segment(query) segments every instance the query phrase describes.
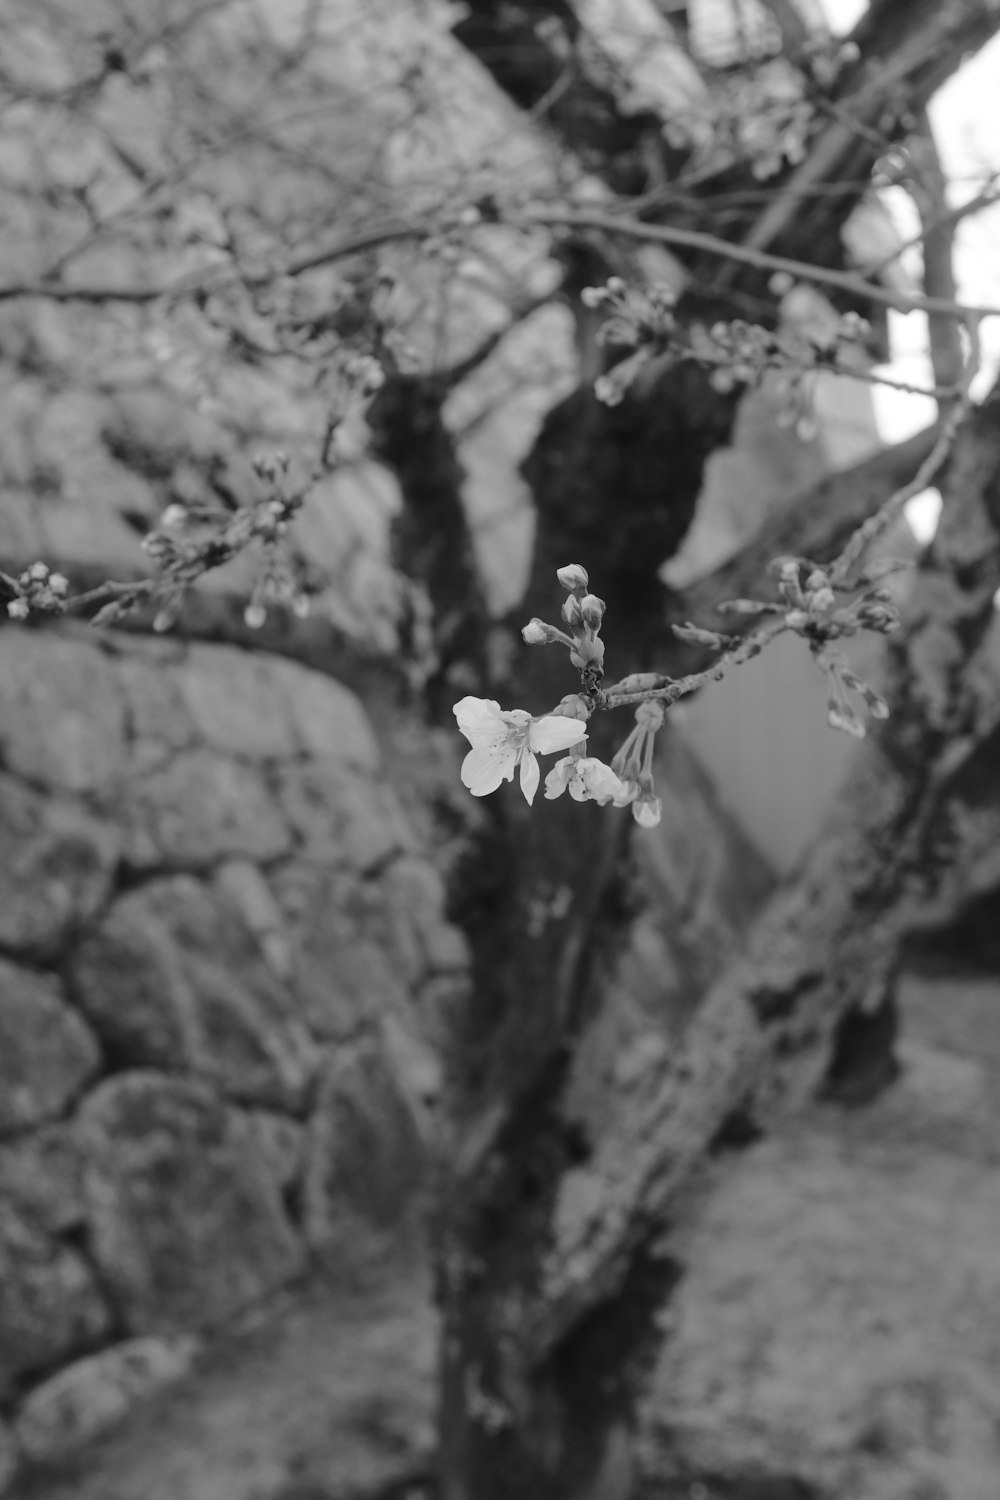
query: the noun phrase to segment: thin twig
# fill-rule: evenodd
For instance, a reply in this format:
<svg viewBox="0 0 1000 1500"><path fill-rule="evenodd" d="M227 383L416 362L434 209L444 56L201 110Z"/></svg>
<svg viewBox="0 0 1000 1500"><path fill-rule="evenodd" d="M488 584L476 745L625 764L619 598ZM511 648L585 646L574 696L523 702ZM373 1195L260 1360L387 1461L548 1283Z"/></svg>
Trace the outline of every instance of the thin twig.
<svg viewBox="0 0 1000 1500"><path fill-rule="evenodd" d="M835 287L867 300L905 312L920 311L944 315L960 320L1000 316L1000 306L963 304L884 288L858 275L771 254L700 231L650 223L605 211L543 208L505 215L501 221L515 228L590 229L634 239L690 248L763 270L787 272L799 280ZM249 286L263 286L279 276L293 277L343 258L402 240L423 240L441 232L441 224L396 219L337 239L324 247L287 260L267 269L237 277L231 270L195 273L159 286L129 288L87 285L69 286L44 282L24 282L0 286L0 301L36 296L58 301L149 303L163 298L173 299L217 290L238 280Z"/></svg>
<svg viewBox="0 0 1000 1500"><path fill-rule="evenodd" d="M878 536L882 535L900 514L907 503L929 486L948 457L957 432L973 407L970 387L980 368L981 354L977 319L968 324L971 347L963 380L962 395L944 421L941 432L932 450L909 483L889 497L883 505L854 532L829 570L831 582L838 583L850 578L867 549Z"/></svg>
<svg viewBox="0 0 1000 1500"><path fill-rule="evenodd" d="M789 628L783 618L772 620L745 636L739 643L722 654L704 671L666 681L664 686L621 694L610 691L598 696L597 707L610 709L651 701L658 701L669 707L681 698L699 690L712 681L721 679L731 668L755 658L770 642Z"/></svg>
<svg viewBox="0 0 1000 1500"><path fill-rule="evenodd" d="M540 209L506 220L521 228L540 227L596 230L631 238L695 249L727 259L752 265L761 270L788 272L797 279L831 286L903 312L918 311L945 314L960 320L1000 316L1000 307L969 305L897 291L876 285L860 276L753 249L741 244L734 244L707 233L670 226L651 224L611 213L588 210L564 210Z"/></svg>

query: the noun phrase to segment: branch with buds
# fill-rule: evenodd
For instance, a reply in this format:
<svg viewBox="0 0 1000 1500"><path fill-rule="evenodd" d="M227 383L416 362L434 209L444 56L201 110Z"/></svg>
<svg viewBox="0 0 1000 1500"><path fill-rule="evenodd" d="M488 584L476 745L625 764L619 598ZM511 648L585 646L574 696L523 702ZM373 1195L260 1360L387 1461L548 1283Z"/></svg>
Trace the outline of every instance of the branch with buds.
<svg viewBox="0 0 1000 1500"><path fill-rule="evenodd" d="M566 695L547 716L534 717L521 710L502 710L497 702L467 697L454 706L458 725L473 745L462 767L462 780L477 797L493 792L521 766L521 786L530 804L541 778L535 755L563 749L568 752L546 775L545 796L553 799L567 790L575 800L630 808L638 825L652 828L660 821L661 803L655 792L653 766L655 737L672 705L761 653L778 635L791 633L803 639L828 682L828 723L860 739L867 734L865 718L882 720L890 713L884 698L850 668L834 644L864 631L885 635L899 628L899 610L884 579L908 564L888 558L862 568L852 540L838 559L827 568L800 557L775 558L770 570L777 575L777 599L733 599L717 606L720 612L764 617L748 635L734 637L690 623L671 627L679 638L720 653L706 670L679 678L651 672L629 674L609 687L603 687L605 602L591 591L588 570L575 562L557 570L557 579L567 593L558 627L534 616L522 629L522 638L529 646L564 646L580 679L579 690ZM586 753L586 725L594 711L634 706L634 724L608 766ZM898 497L892 496L881 513L892 513Z"/></svg>

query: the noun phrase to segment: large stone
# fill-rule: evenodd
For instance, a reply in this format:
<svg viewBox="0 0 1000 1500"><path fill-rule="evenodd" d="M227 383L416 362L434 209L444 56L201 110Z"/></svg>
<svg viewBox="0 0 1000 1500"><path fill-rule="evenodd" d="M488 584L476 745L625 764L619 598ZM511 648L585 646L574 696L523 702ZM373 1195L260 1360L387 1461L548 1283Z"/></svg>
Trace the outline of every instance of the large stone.
<svg viewBox="0 0 1000 1500"><path fill-rule="evenodd" d="M178 753L169 763L131 781L125 789L126 859L139 868L196 869L233 856L264 861L287 852L291 842L291 832L259 773L247 765L207 750Z"/></svg>
<svg viewBox="0 0 1000 1500"><path fill-rule="evenodd" d="M118 901L103 922L78 946L69 971L74 997L105 1043L112 1057L129 1066L146 1066L196 1073L237 1099L298 1109L319 1057L306 1029L293 1013L288 994L266 964L251 929L230 904L193 877L183 876L149 883Z"/></svg>
<svg viewBox="0 0 1000 1500"><path fill-rule="evenodd" d="M204 462L223 457L229 448L229 441L223 429L198 413L191 404L159 385L149 383L118 392L102 413L102 436L110 451L130 468L150 478L168 478L177 465L195 460Z"/></svg>
<svg viewBox="0 0 1000 1500"><path fill-rule="evenodd" d="M384 1051L376 1044L363 1044L349 1052L331 1056L321 1078L315 1110L310 1122L303 1198L306 1235L311 1247L330 1265L354 1266L378 1242L386 1249L402 1241L420 1200L427 1161L426 1147L414 1111L387 1061Z"/></svg>
<svg viewBox="0 0 1000 1500"><path fill-rule="evenodd" d="M7 769L41 785L73 791L90 791L112 784L121 774L125 760L124 705L112 664L97 644L72 633L39 632L12 627L0 633L0 750Z"/></svg>
<svg viewBox="0 0 1000 1500"><path fill-rule="evenodd" d="M230 860L221 865L215 873L214 884L220 895L251 933L266 963L276 977L284 982L290 978L293 966L288 935L284 917L265 876L257 865L245 860Z"/></svg>
<svg viewBox="0 0 1000 1500"><path fill-rule="evenodd" d="M410 978L391 941L384 889L379 882L359 880L353 872L331 864L296 861L274 876L273 886L287 923L292 959L294 988L309 1026L318 1036L340 1040L349 1038L373 1023L382 1007L406 1005Z"/></svg>
<svg viewBox="0 0 1000 1500"><path fill-rule="evenodd" d="M445 915L445 891L440 877L428 861L414 855L396 860L387 870L383 878L386 910L389 914L393 944L413 982L418 983L435 974L459 971L469 966L470 954L467 941L459 929L448 922Z"/></svg>
<svg viewBox="0 0 1000 1500"><path fill-rule="evenodd" d="M710 1199L680 1249L688 1271L675 1297L664 1358L649 1400L655 1470L667 1454L689 1469L725 1474L777 1468L800 1474L831 1500L995 1500L1000 1469L1000 1347L996 1333L1000 1297L1000 1180L994 1143L990 1164L935 1146L941 1123L930 1113L965 1111L960 1064L949 1059L940 1098L914 1100L913 1091L935 1083L936 1068L906 1083L908 1103L890 1097L855 1120L835 1116L794 1126L748 1152ZM995 1144L996 1095L981 1124Z"/></svg>
<svg viewBox="0 0 1000 1500"><path fill-rule="evenodd" d="M12 1484L19 1466L19 1453L14 1431L0 1419L0 1496L6 1495Z"/></svg>
<svg viewBox="0 0 1000 1500"><path fill-rule="evenodd" d="M97 1344L109 1334L111 1316L89 1268L74 1250L59 1245L8 1205L0 1216L0 1400L12 1393L22 1379Z"/></svg>
<svg viewBox="0 0 1000 1500"><path fill-rule="evenodd" d="M374 870L402 851L413 847L413 835L391 788L341 763L308 761L283 767L275 774L275 787L289 822L304 845L333 862L347 863L362 872Z"/></svg>
<svg viewBox="0 0 1000 1500"><path fill-rule="evenodd" d="M193 647L177 679L181 695L199 736L211 748L252 759L282 758L294 755L298 747L290 716L276 691L272 661L268 657L230 647L200 645Z"/></svg>
<svg viewBox="0 0 1000 1500"><path fill-rule="evenodd" d="M35 793L10 776L0 775L0 836L4 852L0 867L0 943L6 950L43 960L55 957L80 926L101 906L110 888L120 844L115 833L72 804Z"/></svg>
<svg viewBox="0 0 1000 1500"><path fill-rule="evenodd" d="M204 1085L151 1073L131 1073L111 1078L88 1097L80 1113L87 1149L85 1188L92 1254L130 1332L171 1334L218 1326L296 1276L303 1267L303 1250L285 1214L279 1187L270 1171L253 1157L240 1122Z"/></svg>
<svg viewBox="0 0 1000 1500"><path fill-rule="evenodd" d="M137 1404L166 1389L190 1371L201 1344L194 1336L169 1339L147 1337L128 1340L70 1365L31 1391L20 1409L16 1431L25 1457L38 1463L60 1459L120 1422Z"/></svg>
<svg viewBox="0 0 1000 1500"><path fill-rule="evenodd" d="M173 669L185 660L183 643L169 638L130 638L116 642L119 651L115 663L117 677L124 693L133 766L139 760L149 763L155 758L164 759L170 751L184 749L193 745L196 731L194 721L180 690L179 674Z"/></svg>
<svg viewBox="0 0 1000 1500"><path fill-rule="evenodd" d="M54 1124L0 1145L0 1213L6 1204L12 1204L28 1219L51 1234L60 1235L77 1228L83 1222L82 1163L78 1140L71 1125Z"/></svg>
<svg viewBox="0 0 1000 1500"><path fill-rule="evenodd" d="M97 1069L100 1058L99 1048L87 1024L62 1001L56 981L0 960L0 1138L60 1116Z"/></svg>
<svg viewBox="0 0 1000 1500"><path fill-rule="evenodd" d="M250 1155L271 1173L275 1181L283 1191L292 1188L300 1177L304 1157L305 1127L299 1122L270 1110L254 1109L242 1113L240 1123L245 1132Z"/></svg>
<svg viewBox="0 0 1000 1500"><path fill-rule="evenodd" d="M274 682L294 729L300 749L314 759L343 761L369 771L377 767L380 759L378 745L366 713L357 697L342 684L290 660L276 659L271 665Z"/></svg>

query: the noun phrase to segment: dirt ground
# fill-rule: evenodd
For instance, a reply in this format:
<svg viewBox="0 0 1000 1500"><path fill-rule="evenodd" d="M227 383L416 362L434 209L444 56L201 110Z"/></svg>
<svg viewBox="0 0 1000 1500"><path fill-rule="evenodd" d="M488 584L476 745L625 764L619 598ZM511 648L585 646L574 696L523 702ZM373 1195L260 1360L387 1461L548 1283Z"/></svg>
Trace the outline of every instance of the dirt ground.
<svg viewBox="0 0 1000 1500"><path fill-rule="evenodd" d="M958 1235L976 1288L995 1258L992 1216L968 1225L940 1183L970 1183L968 1216L1000 1170L996 1121L1000 1098L1000 995L996 981L909 977L903 988L904 1033L901 1080L873 1105L849 1111L822 1105L757 1147L709 1199L709 1212L727 1221L706 1243L742 1246L736 1286L731 1320L684 1354L687 1380L703 1366L722 1406L719 1431L738 1435L740 1452L715 1463L713 1428L687 1453L674 1423L711 1425L710 1400L699 1395L691 1412L684 1405L684 1380L674 1375L654 1382L652 1427L664 1427L647 1452L646 1500L814 1500L817 1495L895 1494L920 1443L911 1441L907 1453L886 1451L874 1489L820 1479L792 1418L769 1410L754 1418L761 1381L740 1388L737 1356L753 1330L755 1299L764 1299L774 1361L808 1356L816 1430L823 1419L844 1426L844 1395L834 1377L851 1367L852 1350L870 1375L863 1336L874 1327L883 1355L898 1335L904 1355L918 1324L937 1339L930 1308L943 1283L937 1267L951 1262L938 1238ZM425 1500L433 1431L436 1327L428 1276L411 1271L381 1275L376 1286L352 1291L315 1281L283 1296L213 1348L182 1386L138 1409L126 1426L61 1467L31 1476L9 1500L368 1500ZM811 1321L796 1306L786 1318L771 1317L767 1296L806 1277L824 1288ZM678 1305L690 1328L729 1305L713 1283L699 1295L699 1276L691 1273ZM826 1302L836 1325L835 1286L867 1289L875 1300L868 1323L862 1302L840 1331L815 1324ZM984 1455L948 1434L943 1452L922 1455L940 1477L962 1462L978 1475ZM956 1402L963 1392L949 1374L948 1302L931 1364ZM812 1210L833 1217L833 1240L820 1225L817 1242L795 1252L789 1237L806 1235ZM796 1189L793 1166L807 1147L817 1159L817 1178ZM705 1250L700 1278L726 1275L726 1255ZM765 1205L784 1191L794 1201L777 1203L774 1245ZM897 1299L878 1291L888 1263ZM989 1305L976 1312L976 1327L994 1325ZM927 1496L958 1495L944 1478ZM963 1489L968 1496L997 1493L988 1483ZM856 1257L849 1231L860 1213ZM777 1279L767 1269L787 1254Z"/></svg>

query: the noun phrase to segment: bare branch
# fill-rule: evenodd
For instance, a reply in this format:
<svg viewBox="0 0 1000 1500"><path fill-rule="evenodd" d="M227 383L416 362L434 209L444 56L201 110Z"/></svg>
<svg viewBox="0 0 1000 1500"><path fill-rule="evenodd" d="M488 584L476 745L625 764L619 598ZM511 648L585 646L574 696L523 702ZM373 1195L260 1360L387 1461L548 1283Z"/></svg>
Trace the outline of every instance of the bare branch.
<svg viewBox="0 0 1000 1500"><path fill-rule="evenodd" d="M971 305L896 291L876 284L858 275L768 253L742 244L732 243L703 232L644 222L606 212L583 210L538 209L507 220L526 227L537 226L572 229L591 229L629 238L699 250L721 258L750 265L760 270L786 272L797 279L837 288L858 297L904 312L921 311L949 316L961 321L971 318L1000 316L1000 307Z"/></svg>
<svg viewBox="0 0 1000 1500"><path fill-rule="evenodd" d="M681 593L670 613L704 619L720 599L746 595L757 586L769 562L778 555L805 556L822 563L831 560L858 526L881 507L887 495L911 484L936 448L942 427L937 423L911 438L848 469L831 475L804 494L797 494L775 511L737 555ZM737 629L736 619L726 629Z"/></svg>
<svg viewBox="0 0 1000 1500"><path fill-rule="evenodd" d="M910 184L911 194L919 214L922 232L923 268L923 287L925 295L937 299L956 300L956 286L953 263L954 222L947 215L947 196L948 184L937 149L930 121L925 111L908 145L908 154L913 171ZM938 314L930 314L928 320L931 362L936 382L945 386L960 379L963 366L963 353L959 328L953 320Z"/></svg>
<svg viewBox="0 0 1000 1500"><path fill-rule="evenodd" d="M907 874L919 865L951 774L954 729L971 721L976 689L962 669L993 623L993 595L1000 581L1000 396L996 391L965 427L956 449L942 525L917 580L906 629L890 651L897 711L881 735L870 739L807 862L765 908L745 952L709 991L676 1052L633 1086L634 1107L588 1162L565 1175L554 1215L551 1247L530 1325L533 1359L542 1361L592 1309L616 1294L638 1247L655 1240L717 1133L739 1102L762 1121L814 1088L827 1041L842 1014L884 980L901 930ZM926 632L947 633L949 649L928 649ZM968 558L975 539L977 562L970 581Z"/></svg>

